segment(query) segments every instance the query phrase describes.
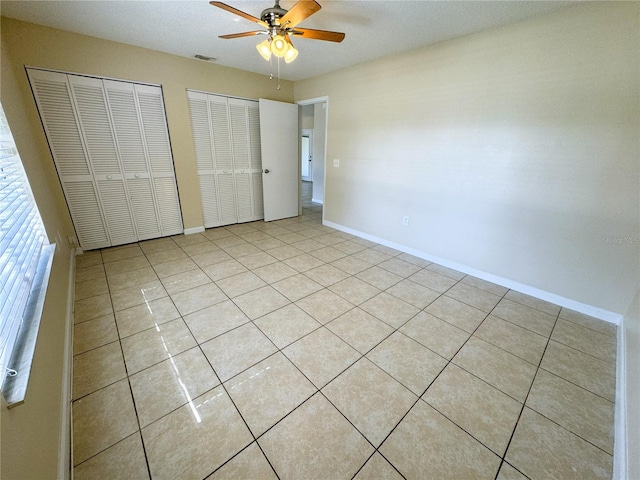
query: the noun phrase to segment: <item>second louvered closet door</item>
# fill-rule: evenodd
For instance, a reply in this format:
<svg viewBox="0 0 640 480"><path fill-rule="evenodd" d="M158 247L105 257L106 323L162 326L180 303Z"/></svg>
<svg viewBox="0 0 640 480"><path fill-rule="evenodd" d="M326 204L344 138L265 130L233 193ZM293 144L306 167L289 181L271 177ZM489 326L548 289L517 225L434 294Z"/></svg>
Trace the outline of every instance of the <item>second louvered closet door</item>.
<svg viewBox="0 0 640 480"><path fill-rule="evenodd" d="M248 222L264 218L263 208L260 145L259 114L257 114L258 102L189 91L188 98L204 216L204 223L207 228L236 223Z"/></svg>

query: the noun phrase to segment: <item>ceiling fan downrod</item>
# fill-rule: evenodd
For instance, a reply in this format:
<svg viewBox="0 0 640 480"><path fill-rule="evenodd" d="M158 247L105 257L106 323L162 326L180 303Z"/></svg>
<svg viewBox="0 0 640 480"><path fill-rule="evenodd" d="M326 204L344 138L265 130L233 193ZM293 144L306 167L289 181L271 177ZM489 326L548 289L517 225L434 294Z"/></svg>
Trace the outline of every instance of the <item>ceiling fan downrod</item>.
<svg viewBox="0 0 640 480"><path fill-rule="evenodd" d="M263 10L261 14L261 20L268 24L270 29L274 29L277 30L281 26L280 22L280 18L284 17L288 10L281 8L279 4L279 0L276 0L274 6L270 8Z"/></svg>

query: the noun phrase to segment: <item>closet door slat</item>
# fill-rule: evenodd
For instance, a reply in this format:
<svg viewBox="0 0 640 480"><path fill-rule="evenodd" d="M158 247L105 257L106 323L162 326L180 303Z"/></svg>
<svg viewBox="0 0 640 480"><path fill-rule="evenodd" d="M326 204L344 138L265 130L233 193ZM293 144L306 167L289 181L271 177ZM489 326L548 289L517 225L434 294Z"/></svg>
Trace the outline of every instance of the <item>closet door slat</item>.
<svg viewBox="0 0 640 480"><path fill-rule="evenodd" d="M220 212L221 213L220 224L223 225L238 223L236 207L233 173L227 173L225 174L218 174L217 176L219 192Z"/></svg>
<svg viewBox="0 0 640 480"><path fill-rule="evenodd" d="M252 182L253 220L264 219L264 214L262 180L261 146L260 133L259 101L247 101L250 154L250 162Z"/></svg>
<svg viewBox="0 0 640 480"><path fill-rule="evenodd" d="M188 92L188 100L193 139L194 143L203 214L204 226L209 228L221 225L215 162L214 156L210 115L207 95L196 92Z"/></svg>
<svg viewBox="0 0 640 480"><path fill-rule="evenodd" d="M158 237L162 235L155 196L150 175L149 161L146 154L139 111L137 105L134 85L127 82L104 80L103 84L106 92L116 138L117 146L121 156L123 169L125 174L126 187L135 221L135 227L138 241Z"/></svg>
<svg viewBox="0 0 640 480"><path fill-rule="evenodd" d="M163 100L162 89L158 87L136 84L134 86L138 102L145 146L149 161L151 177L160 221L161 232L163 236L182 233L183 229L180 205L175 177L173 161Z"/></svg>
<svg viewBox="0 0 640 480"><path fill-rule="evenodd" d="M216 176L212 173L199 173L198 177L199 181L202 203L203 213L205 225L206 228L216 227L221 225Z"/></svg>
<svg viewBox="0 0 640 480"><path fill-rule="evenodd" d="M216 168L219 171L228 170L230 172L233 168L233 163L230 139L229 116L228 111L227 98L210 95L209 98L210 118L213 135L214 153Z"/></svg>
<svg viewBox="0 0 640 480"><path fill-rule="evenodd" d="M87 250L109 246L111 241L97 194L95 182L71 96L67 75L60 73L29 69L28 73L41 119L49 144L65 198L81 247Z"/></svg>
<svg viewBox="0 0 640 480"><path fill-rule="evenodd" d="M111 245L119 245L137 241L137 234L135 224L117 148L113 126L102 80L95 78L67 75L76 109L80 126L86 145L90 163L93 170L99 199L111 241Z"/></svg>
<svg viewBox="0 0 640 480"><path fill-rule="evenodd" d="M98 79L68 75L72 93L86 145L89 158L95 174L100 175L121 175L122 171L119 162L103 87L102 81Z"/></svg>

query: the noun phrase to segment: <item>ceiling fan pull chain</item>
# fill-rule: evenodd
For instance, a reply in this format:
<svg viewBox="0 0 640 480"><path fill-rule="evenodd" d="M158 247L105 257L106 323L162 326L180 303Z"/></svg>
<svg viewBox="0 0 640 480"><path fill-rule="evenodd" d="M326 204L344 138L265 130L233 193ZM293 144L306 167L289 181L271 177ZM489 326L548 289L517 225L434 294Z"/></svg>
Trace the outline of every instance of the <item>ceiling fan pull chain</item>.
<svg viewBox="0 0 640 480"><path fill-rule="evenodd" d="M278 81L277 90L279 90L281 89L280 80L280 57L277 57L277 73Z"/></svg>

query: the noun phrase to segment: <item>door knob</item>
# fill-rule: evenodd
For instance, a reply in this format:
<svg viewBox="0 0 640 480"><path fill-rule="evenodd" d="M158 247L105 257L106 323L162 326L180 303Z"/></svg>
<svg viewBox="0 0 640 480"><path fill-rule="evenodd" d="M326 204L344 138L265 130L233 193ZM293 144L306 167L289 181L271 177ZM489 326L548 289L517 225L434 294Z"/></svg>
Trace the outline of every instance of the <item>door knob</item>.
<svg viewBox="0 0 640 480"><path fill-rule="evenodd" d="M268 174L270 172L269 169L265 169L264 172L266 174Z"/></svg>

